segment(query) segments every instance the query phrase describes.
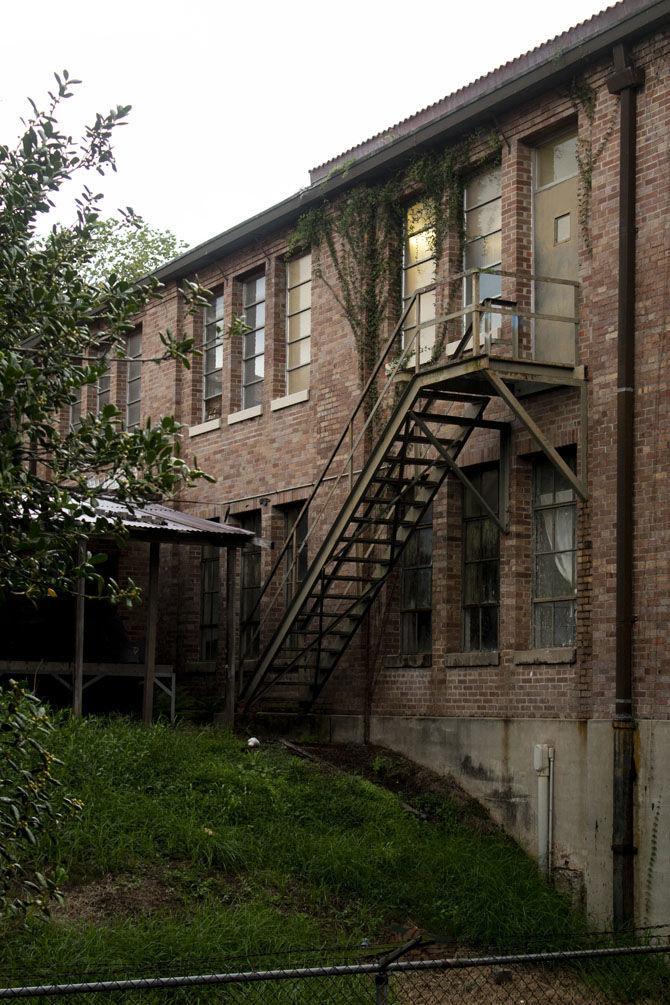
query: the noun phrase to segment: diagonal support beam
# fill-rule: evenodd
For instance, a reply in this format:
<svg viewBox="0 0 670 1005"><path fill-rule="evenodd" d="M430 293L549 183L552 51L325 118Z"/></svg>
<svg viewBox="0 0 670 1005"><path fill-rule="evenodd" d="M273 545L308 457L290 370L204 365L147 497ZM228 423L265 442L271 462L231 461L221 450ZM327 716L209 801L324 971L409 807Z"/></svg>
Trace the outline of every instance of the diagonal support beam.
<svg viewBox="0 0 670 1005"><path fill-rule="evenodd" d="M479 504L500 529L502 533L507 533L507 528L467 477L439 440L434 435L424 421L415 413L411 413L415 422L424 432L435 448L442 456L450 470L472 494Z"/></svg>
<svg viewBox="0 0 670 1005"><path fill-rule="evenodd" d="M524 425L548 459L572 487L582 501L586 501L588 497L586 487L552 445L548 441L538 426L510 389L500 377L489 369L481 370L500 396Z"/></svg>

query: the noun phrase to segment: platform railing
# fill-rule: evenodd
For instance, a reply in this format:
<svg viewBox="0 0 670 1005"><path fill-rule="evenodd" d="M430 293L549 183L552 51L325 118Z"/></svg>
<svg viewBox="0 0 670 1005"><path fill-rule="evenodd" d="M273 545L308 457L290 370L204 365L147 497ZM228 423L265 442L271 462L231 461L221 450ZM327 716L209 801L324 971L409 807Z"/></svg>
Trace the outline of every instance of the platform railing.
<svg viewBox="0 0 670 1005"><path fill-rule="evenodd" d="M351 491L356 471L356 456L375 427L383 408L390 404L399 383L418 370L425 370L459 358L490 353L494 348L499 356L508 347L510 359L533 359L533 328L539 321L570 326L574 331L574 358L570 365L578 365L580 284L573 280L495 269L470 269L417 289L406 303L322 470L275 559L242 628L254 625L253 633L247 633L247 650L240 654L242 661L248 659L264 623L283 602L286 607L297 586L298 565L301 556L333 510L338 493L345 482ZM419 316L421 295L447 288L451 294L469 278L472 284L472 303L422 321ZM573 310L571 314L554 314L532 310L538 283L573 289ZM480 279L482 275L499 277L503 280L514 280L525 292L530 308L502 296L480 299ZM501 337L493 336L488 319L497 316L501 318ZM421 334L432 327L435 337L425 350L421 343ZM301 521L309 510L309 527L301 542L298 537ZM315 514L312 508L317 495L327 487L327 496ZM460 333L450 342L447 337L450 325L461 327ZM520 337L521 325L530 322L530 329L523 333L529 344L525 346ZM414 307L417 311L416 324L408 325ZM503 332L505 319L509 319L509 338ZM260 607L265 617L259 622L255 617ZM264 602L267 592L272 589L270 600Z"/></svg>

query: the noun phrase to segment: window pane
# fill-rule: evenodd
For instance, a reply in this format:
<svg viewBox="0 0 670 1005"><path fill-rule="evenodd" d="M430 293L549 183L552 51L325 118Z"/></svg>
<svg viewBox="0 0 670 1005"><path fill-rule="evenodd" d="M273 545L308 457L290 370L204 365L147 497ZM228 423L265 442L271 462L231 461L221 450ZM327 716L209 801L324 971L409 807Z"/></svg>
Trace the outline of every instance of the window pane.
<svg viewBox="0 0 670 1005"><path fill-rule="evenodd" d="M554 545L554 509L546 509L535 513L535 533L536 553L541 554L553 551Z"/></svg>
<svg viewBox="0 0 670 1005"><path fill-rule="evenodd" d="M433 258L434 244L434 240L432 230L427 230L420 233L408 237L406 241L406 257L405 261L407 266Z"/></svg>
<svg viewBox="0 0 670 1005"><path fill-rule="evenodd" d="M220 395L222 391L221 371L215 371L205 376L205 397L209 398Z"/></svg>
<svg viewBox="0 0 670 1005"><path fill-rule="evenodd" d="M128 404L127 413L127 425L129 429L139 424L140 416L140 405L139 401Z"/></svg>
<svg viewBox="0 0 670 1005"><path fill-rule="evenodd" d="M467 561L476 560L481 558L481 546L482 524L480 520L474 520L466 523L465 532L465 556Z"/></svg>
<svg viewBox="0 0 670 1005"><path fill-rule="evenodd" d="M288 313L291 314L307 309L311 306L311 283L307 283L290 290L288 296Z"/></svg>
<svg viewBox="0 0 670 1005"><path fill-rule="evenodd" d="M308 389L310 385L310 367L307 365L292 371L288 375L288 393L291 394Z"/></svg>
<svg viewBox="0 0 670 1005"><path fill-rule="evenodd" d="M288 341L292 342L309 336L311 332L311 311L306 311L288 318Z"/></svg>
<svg viewBox="0 0 670 1005"><path fill-rule="evenodd" d="M127 374L129 383L137 381L141 378L141 362L129 362L128 367Z"/></svg>
<svg viewBox="0 0 670 1005"><path fill-rule="evenodd" d="M481 596L481 564L468 564L465 569L464 584L464 602L466 605L479 603Z"/></svg>
<svg viewBox="0 0 670 1005"><path fill-rule="evenodd" d="M466 245L465 254L465 265L466 269L475 268L484 268L488 266L492 267L501 262L501 234L497 233L485 238L480 239Z"/></svg>
<svg viewBox="0 0 670 1005"><path fill-rule="evenodd" d="M261 380L244 388L243 401L243 408L250 408L261 404L262 389L263 383Z"/></svg>
<svg viewBox="0 0 670 1005"><path fill-rule="evenodd" d="M288 368L292 369L310 361L310 346L311 340L308 338L298 342L289 345L288 360Z"/></svg>
<svg viewBox="0 0 670 1005"><path fill-rule="evenodd" d="M498 509L498 470L493 468L482 470L480 493L491 509L496 513Z"/></svg>
<svg viewBox="0 0 670 1005"><path fill-rule="evenodd" d="M244 384L247 385L252 383L257 380L262 380L264 373L264 356L262 355L249 359L244 362Z"/></svg>
<svg viewBox="0 0 670 1005"><path fill-rule="evenodd" d="M575 545L574 536L574 506L566 506L555 509L555 546L557 551L565 551L574 549Z"/></svg>
<svg viewBox="0 0 670 1005"><path fill-rule="evenodd" d="M466 239L472 239L482 237L501 229L501 199L497 198L492 202L466 213Z"/></svg>
<svg viewBox="0 0 670 1005"><path fill-rule="evenodd" d="M406 609L415 609L417 605L416 601L417 595L417 572L405 569L402 576L402 591L401 606Z"/></svg>
<svg viewBox="0 0 670 1005"><path fill-rule="evenodd" d="M431 320L435 317L435 291L429 291L419 295L419 321L420 323ZM424 332L428 331L424 328Z"/></svg>
<svg viewBox="0 0 670 1005"><path fill-rule="evenodd" d="M433 284L435 277L435 263L433 258L421 264L415 265L405 271L405 277L404 294L405 298L412 295L417 289Z"/></svg>
<svg viewBox="0 0 670 1005"><path fill-rule="evenodd" d="M245 323L249 328L254 329L263 327L265 320L265 303L263 302L251 307L245 308L244 315Z"/></svg>
<svg viewBox="0 0 670 1005"><path fill-rule="evenodd" d="M546 462L541 462L536 465L535 474L535 499L537 504L542 505L550 505L554 500L554 471L553 466Z"/></svg>
<svg viewBox="0 0 670 1005"><path fill-rule="evenodd" d="M243 285L243 304L245 307L256 302L264 299L265 295L265 276L261 275L245 281Z"/></svg>
<svg viewBox="0 0 670 1005"><path fill-rule="evenodd" d="M430 608L432 601L432 583L431 568L419 570L416 574L416 593L415 604L411 605L419 608Z"/></svg>
<svg viewBox="0 0 670 1005"><path fill-rule="evenodd" d="M578 173L577 156L577 138L575 134L550 141L537 149L537 183L540 187L561 181Z"/></svg>
<svg viewBox="0 0 670 1005"><path fill-rule="evenodd" d="M500 298L502 289L500 276L483 273L479 275L480 285L480 303L488 298ZM493 315L499 324L501 315ZM471 295L466 302L471 304Z"/></svg>
<svg viewBox="0 0 670 1005"><path fill-rule="evenodd" d="M557 646L574 644L575 638L575 604L573 600L568 602L558 602L554 604L554 639L553 644Z"/></svg>
<svg viewBox="0 0 670 1005"><path fill-rule="evenodd" d="M406 227L407 233L411 235L430 227L430 220L427 209L423 203L418 202L407 208L406 215Z"/></svg>
<svg viewBox="0 0 670 1005"><path fill-rule="evenodd" d="M481 564L481 601L487 603L496 603L498 599L498 561L486 561Z"/></svg>
<svg viewBox="0 0 670 1005"><path fill-rule="evenodd" d="M500 196L501 190L501 179L500 168L496 166L475 176L468 181L465 190L465 209L470 209L483 203L488 202Z"/></svg>
<svg viewBox="0 0 670 1005"><path fill-rule="evenodd" d="M292 260L288 264L287 274L288 276L288 285L291 287L307 281L311 279L311 253Z"/></svg>
<svg viewBox="0 0 670 1005"><path fill-rule="evenodd" d="M401 617L401 649L403 653L412 653L417 651L416 644L416 636L415 631L416 625L415 616L412 614L403 614Z"/></svg>
<svg viewBox="0 0 670 1005"><path fill-rule="evenodd" d="M535 646L540 648L553 646L552 613L552 604L548 603L546 604L536 604L534 612L534 640Z"/></svg>
<svg viewBox="0 0 670 1005"><path fill-rule="evenodd" d="M417 612L416 620L417 647L416 651L421 653L430 652L432 644L432 614L431 610L423 610Z"/></svg>
<svg viewBox="0 0 670 1005"><path fill-rule="evenodd" d="M264 344L265 330L262 328L254 332L248 333L244 336L243 351L243 358L247 359L250 357L258 355L264 351Z"/></svg>
<svg viewBox="0 0 670 1005"><path fill-rule="evenodd" d="M425 566L430 564L432 560L432 527L423 527L415 532L416 540L417 538L416 553L417 565Z"/></svg>
<svg viewBox="0 0 670 1005"><path fill-rule="evenodd" d="M574 500L573 490L565 478L557 470L554 475L555 479L555 498L557 503L566 502L570 502Z"/></svg>
<svg viewBox="0 0 670 1005"><path fill-rule="evenodd" d="M482 650L495 650L498 646L498 606L485 606L480 609L481 613L481 641L480 646Z"/></svg>
<svg viewBox="0 0 670 1005"><path fill-rule="evenodd" d="M482 543L481 558L497 559L499 547L499 532L498 528L491 519L486 519L481 522Z"/></svg>
<svg viewBox="0 0 670 1005"><path fill-rule="evenodd" d="M539 556L536 560L536 593L539 598L561 597L571 593L573 589L573 552L567 552L543 556Z"/></svg>

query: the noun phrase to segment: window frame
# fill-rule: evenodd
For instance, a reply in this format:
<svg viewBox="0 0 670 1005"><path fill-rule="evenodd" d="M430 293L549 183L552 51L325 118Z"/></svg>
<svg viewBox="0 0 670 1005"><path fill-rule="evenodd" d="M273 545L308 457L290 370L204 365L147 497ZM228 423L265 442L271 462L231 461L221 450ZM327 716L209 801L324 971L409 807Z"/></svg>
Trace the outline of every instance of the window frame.
<svg viewBox="0 0 670 1005"><path fill-rule="evenodd" d="M266 302L266 276L264 268L247 276L241 281L242 289L242 311L246 321L246 312L251 308L258 308L262 303L263 307L263 323L246 331L242 337L241 384L241 406L242 410L262 404L262 386L264 382L265 372L264 362L265 358ZM246 381L246 365L249 361L261 358L263 362L263 375L250 381ZM261 278L263 282L263 297L246 303L246 293L248 285L253 282L255 285ZM254 345L259 332L263 332L263 348L261 352L254 352L247 355L248 343L252 335L254 339ZM249 401L248 397L251 388L255 387L260 384L259 401Z"/></svg>
<svg viewBox="0 0 670 1005"><path fill-rule="evenodd" d="M468 513L468 505L478 505L471 492L463 485L461 504L461 607L462 651L467 652L494 652L499 649L500 639L500 534L499 529L485 511ZM496 582L496 601L487 601L480 598L477 602L467 603L467 566L495 563L497 567ZM492 524L495 529L497 537L496 557L468 558L468 526L476 524L482 526L486 523ZM486 498L482 490L482 480L485 473L493 471L497 474L495 500L487 499L495 513L499 514L500 474L500 463L481 465L474 471L468 473L468 478L476 489ZM495 646L482 646L482 613L484 608L496 610L495 625ZM471 647L467 611L478 610L478 647Z"/></svg>
<svg viewBox="0 0 670 1005"><path fill-rule="evenodd" d="M405 205L403 211L402 239L401 288L401 304L403 313L416 291L407 293L407 276L412 269L419 268L429 262L433 262L433 278L429 286L435 284L437 276L437 262L434 251L425 257L408 263L408 245L409 239L432 231L434 241L434 228L428 221L422 228L410 231L410 214L417 209L420 213L424 203L420 198ZM419 325L436 320L435 291L433 291L433 304L432 317L421 318L422 299L428 294L419 295L415 307L415 319L411 324L408 317L402 331L403 350L407 346L408 336L412 337ZM415 364L418 357L419 364L431 361L421 359L424 351L423 341L425 336L432 329L428 326L419 330L419 334L415 337L411 351ZM425 349L430 351L431 355L436 342L436 330L433 326L431 339Z"/></svg>
<svg viewBox="0 0 670 1005"><path fill-rule="evenodd" d="M203 310L202 345L203 360L202 373L202 421L218 418L222 416L223 386L223 351L225 299L223 287L219 287L212 291L210 302ZM220 390L215 394L207 394L207 379L216 373L220 374ZM215 364L218 359L219 363L208 370L208 357L213 351ZM218 400L218 407L210 408L210 403ZM211 319L208 313L213 304L214 315ZM209 337L208 333L212 328L214 335L213 339ZM220 300L220 315L217 307Z"/></svg>
<svg viewBox="0 0 670 1005"><path fill-rule="evenodd" d="M127 344L126 403L126 430L130 432L138 428L141 423L141 364L142 346L142 331L140 327L128 335ZM131 407L137 405L137 420L131 423L130 418ZM137 350L133 353L130 342L137 339ZM136 393L136 397L130 396Z"/></svg>
<svg viewBox="0 0 670 1005"><path fill-rule="evenodd" d="M262 585L261 548L251 540L241 548L240 559L240 651L243 658L256 658L260 651L260 613L260 606L256 607ZM236 515L235 522L241 528L252 531L256 537L261 537L262 521L262 511L258 509ZM253 620L246 625L247 612L254 611Z"/></svg>
<svg viewBox="0 0 670 1005"><path fill-rule="evenodd" d="M111 370L108 364L106 371L98 377L95 387L95 414L99 415L103 407L110 402L112 385L111 374ZM96 354L99 359L103 359L108 354L108 347L100 346L96 349Z"/></svg>
<svg viewBox="0 0 670 1005"><path fill-rule="evenodd" d="M502 294L502 276L486 276L488 281L497 280L497 290L486 293L486 297L482 297L481 281L483 268L502 269L502 239L503 235L502 204L502 166L498 164L490 164L468 176L463 186L463 234L462 266L464 272L470 268L467 263L469 249L479 241L483 241L500 233L500 261L480 268L480 302L487 298L499 298ZM491 205L496 202L500 202L500 227L496 230L481 234L469 239L467 235L467 222L469 213ZM471 183L484 175L497 171L499 184L498 189L499 194L493 198L468 205L468 188ZM488 337L498 338L502 322L502 315L487 313L482 316L483 333ZM463 276L463 307L473 306L472 276ZM465 315L463 319L464 332L471 322L471 315Z"/></svg>
<svg viewBox="0 0 670 1005"><path fill-rule="evenodd" d="M291 375L301 370L307 369L307 390L310 386L311 376L311 333L312 287L312 255L311 251L295 257L286 262L286 374L285 386L287 395L295 393L291 387ZM290 276L290 265L304 258L309 258L309 278L291 285ZM309 313L309 333L296 339L290 340L290 329L291 319ZM291 292L309 284L309 306L295 311L291 312L290 307ZM306 363L299 363L292 367L290 363L290 348L304 342L308 342L309 358ZM300 388L296 391L305 390L305 388Z"/></svg>
<svg viewBox="0 0 670 1005"><path fill-rule="evenodd" d="M400 601L399 605L400 627L400 652L402 656L415 656L431 654L433 645L433 561L434 551L433 528L433 507L431 502L426 508L413 528L402 552L400 572ZM409 606L405 605L405 577L411 574L418 576L423 574L428 576L428 593L431 604L427 607ZM415 536L430 529L430 562L422 563L408 561ZM429 613L429 645L422 649L419 644L419 615ZM404 627L411 620L413 626L410 633L413 641L413 647L407 647L406 641L409 637Z"/></svg>
<svg viewBox="0 0 670 1005"><path fill-rule="evenodd" d="M544 457L536 459L533 463L532 482L532 526L531 605L531 630L532 644L534 648L558 648L574 646L576 642L577 580L577 503L575 491L565 480L561 485L562 477L551 462ZM538 596L538 559L559 554L572 554L572 570L573 586L572 593ZM549 511L567 510L571 510L572 524L572 548L538 551L537 514ZM560 604L572 604L572 638L562 642L556 642L556 607ZM538 482L541 472L551 470L553 478L552 503L538 503ZM538 608L549 608L551 612L551 638L549 642L540 638L536 616ZM569 492L570 499L556 501L558 491ZM565 459L574 469L574 455L570 454Z"/></svg>

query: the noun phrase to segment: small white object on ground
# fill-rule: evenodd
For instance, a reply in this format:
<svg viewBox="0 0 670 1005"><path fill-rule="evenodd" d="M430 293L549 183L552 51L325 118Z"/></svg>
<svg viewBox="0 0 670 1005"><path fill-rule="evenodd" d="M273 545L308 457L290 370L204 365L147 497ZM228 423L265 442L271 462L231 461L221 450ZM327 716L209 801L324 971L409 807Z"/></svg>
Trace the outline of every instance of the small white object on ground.
<svg viewBox="0 0 670 1005"><path fill-rule="evenodd" d="M247 743L248 748L256 748L260 747L260 742L258 738L254 737L250 737Z"/></svg>

